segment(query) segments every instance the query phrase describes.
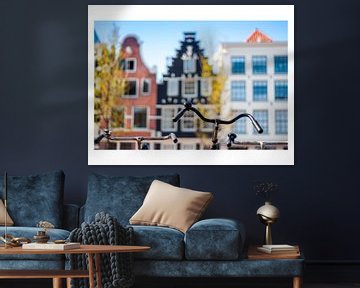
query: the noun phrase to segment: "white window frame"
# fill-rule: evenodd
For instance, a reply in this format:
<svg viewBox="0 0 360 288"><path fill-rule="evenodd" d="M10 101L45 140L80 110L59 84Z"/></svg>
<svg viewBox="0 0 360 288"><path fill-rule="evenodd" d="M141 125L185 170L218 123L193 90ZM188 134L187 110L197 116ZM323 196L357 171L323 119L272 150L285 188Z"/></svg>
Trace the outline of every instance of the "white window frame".
<svg viewBox="0 0 360 288"><path fill-rule="evenodd" d="M232 125L232 131L238 135L247 135L248 133L247 125L248 126L247 120L249 120L244 117L239 119L234 123ZM240 114L246 113L246 110L244 109L235 109L233 110L232 111L232 117L235 117L239 115ZM238 121L243 121L245 128L243 133L240 133L236 128Z"/></svg>
<svg viewBox="0 0 360 288"><path fill-rule="evenodd" d="M173 110L174 112L174 117L177 114L178 110L178 108L176 107L163 107L161 111L161 131L168 131L173 132L177 131L178 126L177 122L174 122L173 123L172 118L170 118L166 120L164 117L164 111L167 110ZM171 128L164 127L164 124L169 122L173 124L173 127Z"/></svg>
<svg viewBox="0 0 360 288"><path fill-rule="evenodd" d="M124 69L125 72L132 72L130 73L136 72L137 68L136 70L137 66L137 59L135 58L125 58ZM127 69L127 65L129 61L134 61L134 69Z"/></svg>
<svg viewBox="0 0 360 288"><path fill-rule="evenodd" d="M195 73L196 71L196 60L193 58L187 58L183 59L183 72L186 73ZM191 64L190 68L189 65L185 63L191 63Z"/></svg>
<svg viewBox="0 0 360 288"><path fill-rule="evenodd" d="M150 129L149 128L149 120L150 122L149 115L149 108L148 106L144 106L138 105L140 106L133 106L132 109L132 122L131 124L132 130L142 131ZM145 108L146 110L146 127L142 128L134 127L135 113L135 108Z"/></svg>
<svg viewBox="0 0 360 288"><path fill-rule="evenodd" d="M166 143L161 143L161 150L177 150L177 144L168 143L164 144Z"/></svg>
<svg viewBox="0 0 360 288"><path fill-rule="evenodd" d="M168 78L167 81L167 95L170 96L178 96L179 94L179 80L176 78ZM172 83L170 86L171 81Z"/></svg>
<svg viewBox="0 0 360 288"><path fill-rule="evenodd" d="M252 113L252 114L259 123L260 125L264 129L263 134L259 134L262 135L270 135L270 132L269 111L268 109L254 109ZM262 119L257 119L257 116L255 114L258 112L266 112L267 117L266 122L267 128L267 132L264 128L265 128L261 120ZM254 128L253 131L253 135L258 135L258 133Z"/></svg>
<svg viewBox="0 0 360 288"><path fill-rule="evenodd" d="M149 78L143 78L142 80L141 91L142 95L150 95L151 93L151 79ZM144 85L145 81L147 81L149 86L148 92L144 92Z"/></svg>
<svg viewBox="0 0 360 288"><path fill-rule="evenodd" d="M233 102L237 103L240 102L246 102L247 98L247 93L246 80L231 80L230 83L230 101ZM233 93L234 89L233 84L242 85L243 83L245 95L244 99L238 99L234 97L233 98ZM239 86L238 86L235 88L239 88Z"/></svg>
<svg viewBox="0 0 360 288"><path fill-rule="evenodd" d="M288 135L288 110L286 109L276 109L275 112L275 134L278 135ZM280 114L278 113L286 113L286 122L285 120L286 126L286 133L279 133L278 130L278 125L276 124L280 124L279 121L280 120L279 117ZM283 120L282 118L281 120Z"/></svg>
<svg viewBox="0 0 360 288"><path fill-rule="evenodd" d="M182 96L185 97L196 97L198 94L198 80L195 78L186 78L182 79ZM185 83L187 82L194 82L194 93L192 94L185 94Z"/></svg>
<svg viewBox="0 0 360 288"><path fill-rule="evenodd" d="M124 81L135 81L136 83L136 91L135 95L129 95L123 94L122 97L127 98L138 98L139 86L139 80L136 78L125 78Z"/></svg>
<svg viewBox="0 0 360 288"><path fill-rule="evenodd" d="M196 150L196 145L199 143L181 143L180 145L181 150ZM193 148L189 149L183 149L183 146L190 146Z"/></svg>
<svg viewBox="0 0 360 288"><path fill-rule="evenodd" d="M210 96L212 92L212 78L208 77L204 78L201 78L201 95L204 96ZM207 84L207 89L205 89L205 87Z"/></svg>
<svg viewBox="0 0 360 288"><path fill-rule="evenodd" d="M190 111L186 111L182 118L181 125L181 131L184 132L195 132L196 130L196 120L194 112ZM194 127L190 128L185 127L185 119L190 117L187 116L190 115L193 119L193 126Z"/></svg>

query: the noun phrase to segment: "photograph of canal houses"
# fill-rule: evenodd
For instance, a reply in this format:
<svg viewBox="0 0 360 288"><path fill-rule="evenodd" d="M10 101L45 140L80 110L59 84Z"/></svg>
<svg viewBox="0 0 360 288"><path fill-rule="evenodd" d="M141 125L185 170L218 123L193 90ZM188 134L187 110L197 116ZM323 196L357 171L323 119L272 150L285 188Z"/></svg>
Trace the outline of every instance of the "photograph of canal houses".
<svg viewBox="0 0 360 288"><path fill-rule="evenodd" d="M89 80L93 85L89 91L89 154L107 155L117 153L124 159L128 155L136 155L146 162L149 155L161 155L179 155L210 153L241 155L262 152L266 160L268 151L281 155L293 154L293 51L293 34L289 32L289 23L292 19L291 9L286 10L278 20L243 20L239 17L232 19L196 19L194 11L205 13L215 8L230 9L225 6L185 6L193 10L188 19L168 20L157 14L149 19L133 19L129 10L149 9L157 6L115 6L123 12L116 16L109 10L108 19L97 19L96 14L105 6L89 6L89 48ZM175 13L173 6L164 6L169 14ZM289 48L289 34L292 42Z"/></svg>

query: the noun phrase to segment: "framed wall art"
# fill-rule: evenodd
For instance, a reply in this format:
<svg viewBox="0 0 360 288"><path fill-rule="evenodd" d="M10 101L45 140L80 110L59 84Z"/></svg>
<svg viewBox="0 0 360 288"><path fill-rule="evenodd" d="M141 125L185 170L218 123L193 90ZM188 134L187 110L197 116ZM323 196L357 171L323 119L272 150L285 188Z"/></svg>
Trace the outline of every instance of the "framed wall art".
<svg viewBox="0 0 360 288"><path fill-rule="evenodd" d="M90 165L294 165L294 7L290 5L269 5L263 6L223 5L88 5L88 161Z"/></svg>

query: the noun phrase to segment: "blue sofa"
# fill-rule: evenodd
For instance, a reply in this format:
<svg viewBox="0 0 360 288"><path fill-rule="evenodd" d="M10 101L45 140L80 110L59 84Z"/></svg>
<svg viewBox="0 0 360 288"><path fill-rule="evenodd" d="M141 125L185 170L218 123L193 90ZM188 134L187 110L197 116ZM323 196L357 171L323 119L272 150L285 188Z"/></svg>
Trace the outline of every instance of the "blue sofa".
<svg viewBox="0 0 360 288"><path fill-rule="evenodd" d="M64 185L65 176L61 170L52 172L28 176L8 176L8 213L15 224L8 227L7 232L15 237L24 237L32 239L41 228L36 227L38 222L45 220L55 225L55 229L49 229L47 233L50 237L50 240L67 239L71 230L77 226L79 221L78 216L79 207L75 205L63 203ZM0 255L0 269L64 269L65 257L62 255ZM2 200L4 197L3 185L0 185L0 193ZM4 226L0 226L0 235L5 235L5 230ZM3 176L0 176L0 183L3 183Z"/></svg>
<svg viewBox="0 0 360 288"><path fill-rule="evenodd" d="M135 253L135 275L139 276L162 277L298 277L302 275L303 259L279 260L246 260L245 238L246 239L244 226L235 219L202 219L191 226L185 234L175 229L155 226L133 226L136 245L146 245L151 247L150 251L142 253ZM140 207L153 180L156 179L176 186L180 185L180 175L168 175L144 177L127 177L92 174L89 178L87 199L80 211L80 221L91 222L96 213L103 211L115 216L120 224L124 226L129 226L129 219Z"/></svg>
<svg viewBox="0 0 360 288"><path fill-rule="evenodd" d="M204 219L193 224L186 233L170 228L154 226L133 226L136 245L146 245L151 247L150 251L142 253L135 253L135 275L148 277L297 277L302 275L303 259L281 260L259 260L255 261L246 259L245 238L245 229L239 221L231 219ZM92 174L89 177L87 198L85 203L80 209L75 205L63 205L64 173L60 171L25 177L9 177L8 201L9 213L16 224L7 231L17 237L25 237L32 238L39 229L35 227L40 220L47 220L57 227L47 232L53 240L67 238L71 230L80 225L83 221L92 222L96 213L104 211L115 217L121 225L127 226L131 217L140 207L153 180L156 179L176 186L180 185L180 175L167 175L143 177L127 177ZM54 255L0 255L0 269L65 269L65 257ZM4 228L0 226L0 233L4 234ZM1 187L0 189L0 195L4 195Z"/></svg>

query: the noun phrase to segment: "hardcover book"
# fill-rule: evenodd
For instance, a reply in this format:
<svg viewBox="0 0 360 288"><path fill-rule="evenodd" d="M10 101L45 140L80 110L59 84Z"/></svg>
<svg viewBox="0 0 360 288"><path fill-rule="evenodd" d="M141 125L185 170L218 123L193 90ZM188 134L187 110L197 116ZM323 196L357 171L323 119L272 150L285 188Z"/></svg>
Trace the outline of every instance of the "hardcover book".
<svg viewBox="0 0 360 288"><path fill-rule="evenodd" d="M299 250L297 246L285 245L264 245L257 247L257 249L258 251L270 254L279 253L288 253L286 254L292 253L296 254L300 251Z"/></svg>
<svg viewBox="0 0 360 288"><path fill-rule="evenodd" d="M65 250L76 249L80 248L80 243L70 242L72 243L64 243L60 244L52 243L31 243L23 244L22 247L23 249L42 250Z"/></svg>

